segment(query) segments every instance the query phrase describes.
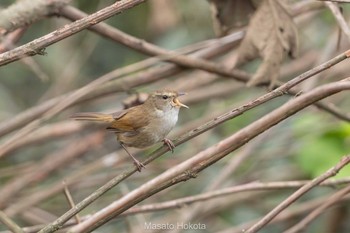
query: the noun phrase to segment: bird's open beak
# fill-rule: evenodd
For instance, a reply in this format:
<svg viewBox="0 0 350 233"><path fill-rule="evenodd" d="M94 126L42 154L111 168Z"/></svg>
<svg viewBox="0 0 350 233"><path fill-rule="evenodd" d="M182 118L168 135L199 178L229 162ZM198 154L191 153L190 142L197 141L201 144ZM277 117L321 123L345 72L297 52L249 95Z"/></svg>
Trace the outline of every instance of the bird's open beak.
<svg viewBox="0 0 350 233"><path fill-rule="evenodd" d="M175 100L173 100L176 106L182 107L189 108L189 107L183 104L176 98L173 99Z"/></svg>

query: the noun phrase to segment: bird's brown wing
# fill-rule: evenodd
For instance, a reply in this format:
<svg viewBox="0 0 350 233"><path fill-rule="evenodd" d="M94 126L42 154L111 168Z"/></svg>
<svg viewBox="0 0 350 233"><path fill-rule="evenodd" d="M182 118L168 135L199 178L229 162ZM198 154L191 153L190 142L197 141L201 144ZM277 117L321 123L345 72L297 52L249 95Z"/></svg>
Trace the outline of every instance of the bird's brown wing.
<svg viewBox="0 0 350 233"><path fill-rule="evenodd" d="M149 124L149 122L148 117L145 117L145 113L142 107L143 106L136 106L129 109L116 112L112 114L114 120L111 124L107 129L111 131L118 132L131 132L136 131L141 128Z"/></svg>

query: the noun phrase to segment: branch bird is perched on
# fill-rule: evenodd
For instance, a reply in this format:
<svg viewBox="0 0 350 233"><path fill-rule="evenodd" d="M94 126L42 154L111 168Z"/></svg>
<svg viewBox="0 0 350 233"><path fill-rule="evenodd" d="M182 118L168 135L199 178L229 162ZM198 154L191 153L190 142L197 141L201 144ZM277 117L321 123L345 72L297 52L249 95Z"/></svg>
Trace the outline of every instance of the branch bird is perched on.
<svg viewBox="0 0 350 233"><path fill-rule="evenodd" d="M174 128L178 118L179 109L182 107L188 108L189 107L181 103L178 99L178 97L184 95L175 91L168 91L157 91L151 94L143 104L124 110L109 114L91 112L81 113L77 113L71 116L74 120L81 120L105 122L109 124L108 130L114 132L116 135L118 140L127 153L133 160L139 172L145 166L135 158L127 149L127 147L144 148L152 145L158 142L163 141L172 152L174 148L174 144L168 139L166 137L170 131Z"/></svg>

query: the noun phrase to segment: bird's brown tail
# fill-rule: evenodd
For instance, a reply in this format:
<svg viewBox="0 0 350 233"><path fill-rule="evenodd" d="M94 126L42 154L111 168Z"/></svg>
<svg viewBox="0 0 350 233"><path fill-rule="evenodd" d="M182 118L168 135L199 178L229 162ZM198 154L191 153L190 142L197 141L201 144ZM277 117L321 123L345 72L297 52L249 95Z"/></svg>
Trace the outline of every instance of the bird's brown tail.
<svg viewBox="0 0 350 233"><path fill-rule="evenodd" d="M104 122L109 123L111 123L114 119L111 114L107 114L92 112L85 112L81 113L75 113L70 117L76 120L94 121Z"/></svg>

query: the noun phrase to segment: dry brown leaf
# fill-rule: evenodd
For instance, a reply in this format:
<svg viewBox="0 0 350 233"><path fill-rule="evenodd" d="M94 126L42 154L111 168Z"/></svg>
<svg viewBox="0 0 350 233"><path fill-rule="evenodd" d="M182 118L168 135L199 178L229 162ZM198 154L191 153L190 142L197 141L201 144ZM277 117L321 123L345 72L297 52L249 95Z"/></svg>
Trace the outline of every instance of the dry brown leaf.
<svg viewBox="0 0 350 233"><path fill-rule="evenodd" d="M148 23L148 27L150 31L154 34L159 34L167 31L176 25L180 20L180 16L174 1L154 0L150 1L149 0L150 12L150 17Z"/></svg>
<svg viewBox="0 0 350 233"><path fill-rule="evenodd" d="M247 84L249 86L253 86L263 82L270 81L270 87L274 87L273 86L278 77L281 64L287 54L294 58L297 54L298 47L297 30L295 25L286 7L282 1L274 0L264 0L259 7L251 19L246 35L240 45L237 60L235 66L238 66L258 57L261 57L263 61L252 78Z"/></svg>
<svg viewBox="0 0 350 233"><path fill-rule="evenodd" d="M211 10L214 30L217 36L223 36L228 34L232 29L237 27L241 27L249 23L249 17L252 15L256 8L254 3L250 0L209 0L211 6Z"/></svg>

